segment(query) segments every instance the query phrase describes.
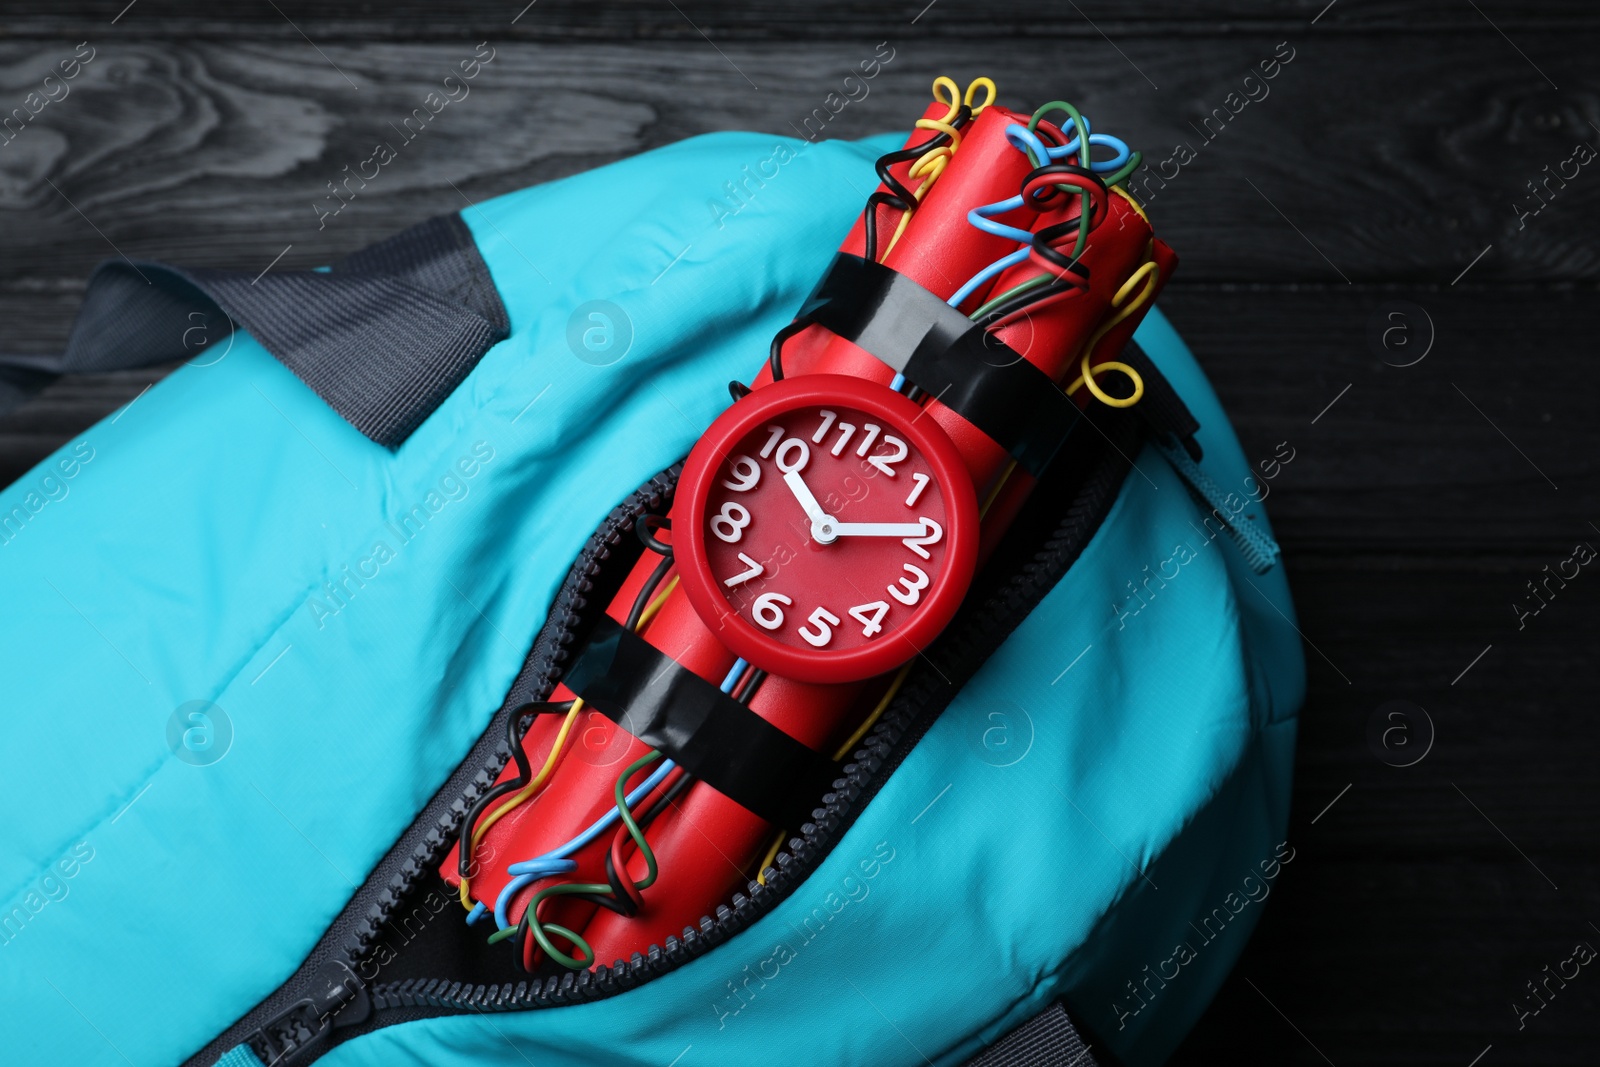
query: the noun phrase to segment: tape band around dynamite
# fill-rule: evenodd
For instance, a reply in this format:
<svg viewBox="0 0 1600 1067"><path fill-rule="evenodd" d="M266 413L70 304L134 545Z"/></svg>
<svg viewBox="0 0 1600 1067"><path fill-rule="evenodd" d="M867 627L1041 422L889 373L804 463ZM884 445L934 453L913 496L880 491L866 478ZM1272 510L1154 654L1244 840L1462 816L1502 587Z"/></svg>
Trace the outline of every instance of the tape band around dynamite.
<svg viewBox="0 0 1600 1067"><path fill-rule="evenodd" d="M837 765L764 719L606 615L578 654L562 680L568 689L633 736L666 755L698 779L770 823L795 830L813 818L813 812L840 774Z"/></svg>
<svg viewBox="0 0 1600 1067"><path fill-rule="evenodd" d="M888 267L851 254L838 253L795 320L819 325L866 350L1002 446L1028 474L1038 476L1053 458L1082 416L1077 406L1046 373L918 283Z"/></svg>

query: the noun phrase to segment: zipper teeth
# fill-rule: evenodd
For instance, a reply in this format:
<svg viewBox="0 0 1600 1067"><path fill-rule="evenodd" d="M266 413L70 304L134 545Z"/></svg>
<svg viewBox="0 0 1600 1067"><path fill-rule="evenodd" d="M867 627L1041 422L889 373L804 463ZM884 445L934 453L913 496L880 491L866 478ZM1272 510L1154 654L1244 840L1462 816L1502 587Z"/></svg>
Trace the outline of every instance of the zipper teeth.
<svg viewBox="0 0 1600 1067"><path fill-rule="evenodd" d="M482 1012L515 1011L595 1000L630 989L653 976L678 967L742 930L774 907L792 884L804 879L819 862L836 830L898 765L936 717L929 703L946 685L932 672L922 672L901 691L853 754L813 817L775 858L767 883L753 882L681 935L608 967L510 983L477 984L422 977L374 984L370 990L372 1009L419 1008ZM992 593L974 619L944 642L942 660L961 660L999 633L1034 593L1047 592L1065 551L1070 564L1102 517L1108 500L1127 474L1130 464L1117 446L1093 467L1052 535L1035 554L1033 560ZM404 889L383 895L389 905L364 926L363 953L434 853L414 853L405 868L408 878ZM494 751L498 766L475 777L476 795L451 806L449 834L456 833L467 809L498 774L511 752L502 745ZM543 670L540 684L548 686L580 619L577 609L569 611L557 636L559 647ZM595 553L584 574L590 580L599 572L603 553ZM614 528L603 544L616 544L621 526ZM1131 419L1110 428L1114 437Z"/></svg>

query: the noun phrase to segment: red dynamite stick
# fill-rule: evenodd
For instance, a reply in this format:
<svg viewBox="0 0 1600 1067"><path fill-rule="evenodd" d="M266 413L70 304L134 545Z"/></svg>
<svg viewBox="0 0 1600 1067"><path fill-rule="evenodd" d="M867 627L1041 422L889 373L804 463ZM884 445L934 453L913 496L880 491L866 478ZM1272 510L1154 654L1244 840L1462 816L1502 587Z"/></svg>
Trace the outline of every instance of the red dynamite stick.
<svg viewBox="0 0 1600 1067"><path fill-rule="evenodd" d="M979 546L979 566L989 557L1001 537L1025 502L1034 485L1034 478L1019 469L1013 471L996 493L986 513ZM1139 309L1108 332L1096 346L1095 363L1104 362L1120 353L1155 300L1177 264L1177 256L1164 242L1156 239L1152 242L1150 256L1156 261L1159 272L1155 290ZM1072 361L1064 376L1070 379L1077 376L1077 361ZM1076 397L1081 407L1088 404L1088 391L1080 390ZM1080 344L1088 339L1080 334L1074 344ZM1133 292L1129 299L1136 298L1138 294Z"/></svg>
<svg viewBox="0 0 1600 1067"><path fill-rule="evenodd" d="M1080 261L1091 273L1087 289L1012 318L994 331L994 335L1063 386L1074 376L1067 365L1104 315L1117 288L1137 266L1151 235L1150 228L1126 200L1112 193L1107 218L1092 231L1090 243ZM998 476L1008 467L1010 458L1001 447L975 427L935 400L925 408L968 458L980 500L986 499ZM1039 275L1042 269L1036 262L1024 261L1001 273L992 290L999 294ZM1030 229L1033 233L1077 216L1077 197L1056 198L1069 202L1055 211L1038 215ZM1064 245L1070 253L1070 237Z"/></svg>
<svg viewBox="0 0 1600 1067"><path fill-rule="evenodd" d="M697 788L686 793L671 816L663 815L650 833L661 870L638 915L630 919L608 912L598 912L584 933L599 960L621 959L683 933L684 925L696 921L712 903L723 900L743 884L751 864L759 859L774 831L768 824L713 790ZM1022 346L1023 355L1059 382L1074 354L1097 326L1122 280L1135 268L1150 237L1149 227L1126 202L1115 196L1107 220L1116 238L1085 258L1093 276L1097 267L1102 280L1080 307L1068 307L1075 296L1035 312L1038 322L1003 326L1000 339ZM775 677L760 690L751 708L816 749L821 747L799 731L837 717L823 712L824 687L783 681L813 699L801 701L801 692L774 692ZM993 474L1003 468L1008 458L996 444L941 406L928 405L929 412L944 412L950 426L963 431L958 446L974 443L980 447L962 447L970 466L985 465ZM1014 506L983 524L983 542L991 548L1015 514ZM996 238L1000 246L989 245L971 259L975 264L963 277L1015 248L1015 243ZM1038 266L1021 265L996 280L995 292L1038 274ZM1033 219L1033 230L1057 223L1076 210L1065 205L1059 211ZM1022 161L1011 186L1016 188L1029 168L1024 154L1007 145L1005 149ZM628 875L636 880L646 873L642 857L633 857ZM860 349L836 338L826 354ZM989 191L980 204L1003 199L1009 193ZM919 209L900 244L912 241ZM1019 508L1032 484L1028 478L1015 502ZM947 172L929 201L946 189ZM960 220L969 233L979 233L966 222L964 210ZM836 699L847 702L852 694L841 692ZM1121 220L1123 210L1133 217L1131 223ZM944 286L946 296L957 286Z"/></svg>
<svg viewBox="0 0 1600 1067"><path fill-rule="evenodd" d="M473 897L490 905L510 878L504 869L507 862L540 854L535 849L535 836L523 829L525 823L571 825L569 837L583 828L551 812L551 802L542 796L513 810L486 834L472 865ZM598 712L586 711L569 746L591 765L615 768L615 774L628 765L624 758L633 746L625 734ZM659 558L648 552L635 567L608 611L616 619L623 622L635 596ZM541 766L559 729L559 719L536 718L523 742L535 771ZM865 214L859 215L840 250L861 255L865 244ZM891 233L901 211L881 204L876 210L879 230ZM888 170L898 181L915 189L918 183L908 175L916 160L909 160L889 166ZM441 874L450 885L458 884L458 859L454 848L441 867ZM904 145L908 148L929 141L937 132L914 128ZM925 110L924 118L943 119L949 107L936 101ZM859 354L882 371L884 383L892 373L863 351ZM497 780L497 784L515 777L515 765L510 763ZM552 701L571 699L573 694L561 687L551 697ZM509 912L513 918L520 916L521 902ZM809 333L830 337L815 327ZM795 338L790 346L799 346L803 338ZM496 857L496 868L487 857ZM880 192L889 188L880 184Z"/></svg>
<svg viewBox="0 0 1600 1067"><path fill-rule="evenodd" d="M960 146L937 181L913 213L900 240L882 257L893 235L894 225L878 228L880 261L945 299L986 265L1015 249L1015 243L974 228L966 217L972 206L1003 200L1016 194L1031 167L1025 155L1009 145L1004 128L1027 118L991 105L967 126ZM784 346L784 367L787 377L807 373L847 374L888 385L895 371L854 344L813 325ZM756 387L771 381L769 370L763 369L755 380ZM859 246L840 249L861 255L863 248ZM1035 213L1025 208L1017 214L1031 218ZM891 213L896 225L900 212ZM1026 220L1014 223L1026 229Z"/></svg>
<svg viewBox="0 0 1600 1067"><path fill-rule="evenodd" d="M1012 194L1029 168L1026 159L1006 142L1004 128L1022 117L991 107L970 124L961 146L916 212L889 260L890 265L924 274L918 280L947 294L984 265L1010 250L1007 242L976 230L966 220L967 204L997 201ZM570 839L612 806L615 775L649 749L632 739L618 752L615 726L597 714L586 719L577 758L565 756L544 793L490 829L482 844L500 860L474 880L473 897L491 904L509 879L504 863L536 857ZM681 598L673 597L645 638L680 661L679 649L710 642L720 651L719 668L724 673L732 661ZM841 372L888 381L893 371L854 345L827 334L826 343L806 368L796 368L790 373ZM850 706L835 693L826 701L797 700L800 717L832 729ZM598 841L573 855L580 875L601 881L605 843ZM542 915L578 930L569 913L594 906L577 902L552 900ZM916 253L917 241L938 240L952 247L937 257ZM606 753L604 780L582 756L595 748ZM639 573L652 570L657 560L648 553L630 576L629 587L638 588ZM620 622L632 602L619 598L607 611ZM519 917L525 901L518 899L507 911L513 921ZM919 130L907 144L923 143L933 133ZM441 873L454 882L455 863L448 859ZM940 263L960 277L955 282L943 279ZM880 216L898 220L899 211L880 209ZM709 680L722 680L716 671L696 671ZM559 688L552 699L570 699L571 693ZM894 231L888 226L879 238L886 244ZM862 235L855 231L847 241L859 241ZM935 118L944 111L929 108ZM826 706L827 717L816 719Z"/></svg>
<svg viewBox="0 0 1600 1067"><path fill-rule="evenodd" d="M585 932L598 960L618 959L677 934L737 887L773 832L764 821L706 786L693 786L651 825L650 836L661 870L638 916L630 920L581 902L551 900L541 917ZM965 278L1016 247L1013 242L977 231L965 220L968 208L1012 196L1032 164L1004 139L1004 127L1023 117L991 107L968 127L962 145L889 254L887 264L947 297ZM484 870L474 878L473 897L490 903L505 883L504 864L555 848L612 807L615 775L648 749L602 719L585 723L581 740L562 761L547 793L502 819L480 846L501 871ZM772 676L751 703L752 709L813 748L825 750L841 741L862 692L882 693L884 680L825 687ZM720 681L731 660L680 597L673 597L645 637L711 681ZM1066 315L1036 311L1026 325L1033 335L1024 340L1014 322L1007 342L1022 345L1025 356L1056 377L1099 319L1086 308ZM785 351L786 373L843 372L886 382L893 373L861 349L814 327L793 338ZM965 439L958 441L973 473L992 475L1006 462L998 447L939 406L942 423ZM580 870L570 878L603 881L603 855L614 835L608 832L576 855ZM608 612L620 621L657 557L647 552ZM1107 276L1101 307L1127 272L1114 269L1138 257L1102 254L1099 273ZM1024 207L1002 221L1034 230L1060 220L1059 212L1036 217ZM1148 244L1148 233L1119 219L1123 233L1116 246L1137 249ZM714 644L713 669L697 668L685 658L689 647ZM900 211L878 208L880 248L891 240ZM1003 276L967 302L970 306L1020 279ZM860 220L842 247L860 254L864 238ZM642 857L631 858L627 875L638 881L645 873ZM555 728L539 723L539 748L546 750ZM606 775L591 774L595 752L603 754ZM456 862L452 855L441 873L454 882ZM984 522L985 542L999 532L994 522ZM921 143L932 132L918 131L907 143ZM517 901L510 914L515 920L526 901ZM943 109L935 105L929 117L941 117ZM1008 505L1001 526L1015 513ZM553 700L571 696L559 689Z"/></svg>

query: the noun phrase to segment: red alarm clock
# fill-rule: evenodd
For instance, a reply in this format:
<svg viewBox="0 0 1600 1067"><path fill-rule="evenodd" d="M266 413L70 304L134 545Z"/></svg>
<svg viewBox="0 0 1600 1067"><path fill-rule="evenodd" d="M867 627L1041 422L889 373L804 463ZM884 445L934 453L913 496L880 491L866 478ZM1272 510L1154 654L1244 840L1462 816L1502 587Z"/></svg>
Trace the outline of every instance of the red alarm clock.
<svg viewBox="0 0 1600 1067"><path fill-rule="evenodd" d="M810 682L852 682L889 671L918 654L949 622L967 591L974 570L979 532L976 494L959 451L918 404L883 385L844 375L810 374L773 382L746 395L715 420L688 455L677 489L673 540L682 587L698 615L729 649L768 672Z"/></svg>

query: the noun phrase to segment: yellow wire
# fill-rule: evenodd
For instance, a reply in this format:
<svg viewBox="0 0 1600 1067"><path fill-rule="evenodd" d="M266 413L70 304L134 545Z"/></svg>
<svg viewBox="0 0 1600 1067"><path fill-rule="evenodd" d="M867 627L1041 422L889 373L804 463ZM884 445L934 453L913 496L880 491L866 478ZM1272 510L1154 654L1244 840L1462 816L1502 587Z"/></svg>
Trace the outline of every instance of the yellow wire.
<svg viewBox="0 0 1600 1067"><path fill-rule="evenodd" d="M938 119L918 118L914 128L939 132L948 135L951 143L931 149L919 156L908 170L908 178L920 178L921 182L913 192L914 199L920 203L942 173L961 144L961 133L952 123L963 103L969 106L974 117L994 102L997 87L991 78L983 77L973 79L963 95L953 79L942 75L933 80L932 94L935 101L947 105L946 114ZM879 257L880 261L888 256L898 242L910 221L912 209L903 210L892 237ZM973 103L979 89L984 91L983 103L973 107Z"/></svg>
<svg viewBox="0 0 1600 1067"><path fill-rule="evenodd" d="M679 582L679 577L675 575L663 590L645 609L641 614L639 621L635 628L635 632L642 632L649 623L659 611L667 599L677 587Z"/></svg>
<svg viewBox="0 0 1600 1067"><path fill-rule="evenodd" d="M758 884L766 885L764 874L765 870L771 866L783 843L786 831L780 829L763 859L758 869L757 878Z"/></svg>
<svg viewBox="0 0 1600 1067"><path fill-rule="evenodd" d="M980 509L980 522L985 516L1016 467L1016 460L1012 459L1001 473L985 499Z"/></svg>
<svg viewBox="0 0 1600 1067"><path fill-rule="evenodd" d="M582 698L576 698L565 719L544 765L539 774L505 803L489 815L473 830L470 848L474 853L482 838L495 823L512 810L524 802L542 787L554 768L563 749L570 730L584 706ZM640 633L655 616L678 585L679 578L675 575L660 594L656 596L641 614L635 630ZM463 876L460 886L460 902L470 911L469 879Z"/></svg>
<svg viewBox="0 0 1600 1067"><path fill-rule="evenodd" d="M851 736L839 748L832 757L835 763L851 753L854 748L883 714L905 680L914 661L902 667L874 709ZM757 881L765 886L764 871L771 866L775 856L783 844L785 831L780 829L758 868Z"/></svg>
<svg viewBox="0 0 1600 1067"><path fill-rule="evenodd" d="M1145 211L1135 198L1130 195L1122 186L1112 186L1112 191L1125 199L1141 218L1148 224L1150 224L1150 219Z"/></svg>
<svg viewBox="0 0 1600 1067"><path fill-rule="evenodd" d="M1068 395L1072 395L1081 387L1087 387L1094 397L1110 407L1125 408L1137 404L1144 394L1144 384L1141 376L1131 367L1119 361L1107 361L1093 366L1091 362L1096 345L1112 329L1142 307L1151 297L1159 280L1159 266L1152 260L1143 264L1124 283L1113 297L1112 307L1120 309L1098 327L1084 347L1080 367L1080 375L1067 388ZM1101 389L1095 379L1108 372L1118 372L1127 376L1134 386L1132 394L1124 398L1117 398ZM1145 283L1135 299L1123 306L1134 286Z"/></svg>
<svg viewBox="0 0 1600 1067"><path fill-rule="evenodd" d="M577 698L567 714L544 765L538 775L525 786L512 798L488 816L474 829L471 839L469 856L476 851L478 844L491 826L541 788L552 772L562 753L567 738L583 707L583 699ZM462 877L460 885L460 898L464 908L471 909L468 877Z"/></svg>
<svg viewBox="0 0 1600 1067"><path fill-rule="evenodd" d="M850 737L840 747L832 758L836 762L844 758L852 752L855 747L882 715L902 685L914 660L903 666L875 708Z"/></svg>
<svg viewBox="0 0 1600 1067"><path fill-rule="evenodd" d="M997 89L994 81L988 77L984 76L975 79L969 84L964 95L964 103L970 107L974 118L989 106L993 104L997 95ZM987 91L983 103L973 106L975 92L981 88Z"/></svg>

